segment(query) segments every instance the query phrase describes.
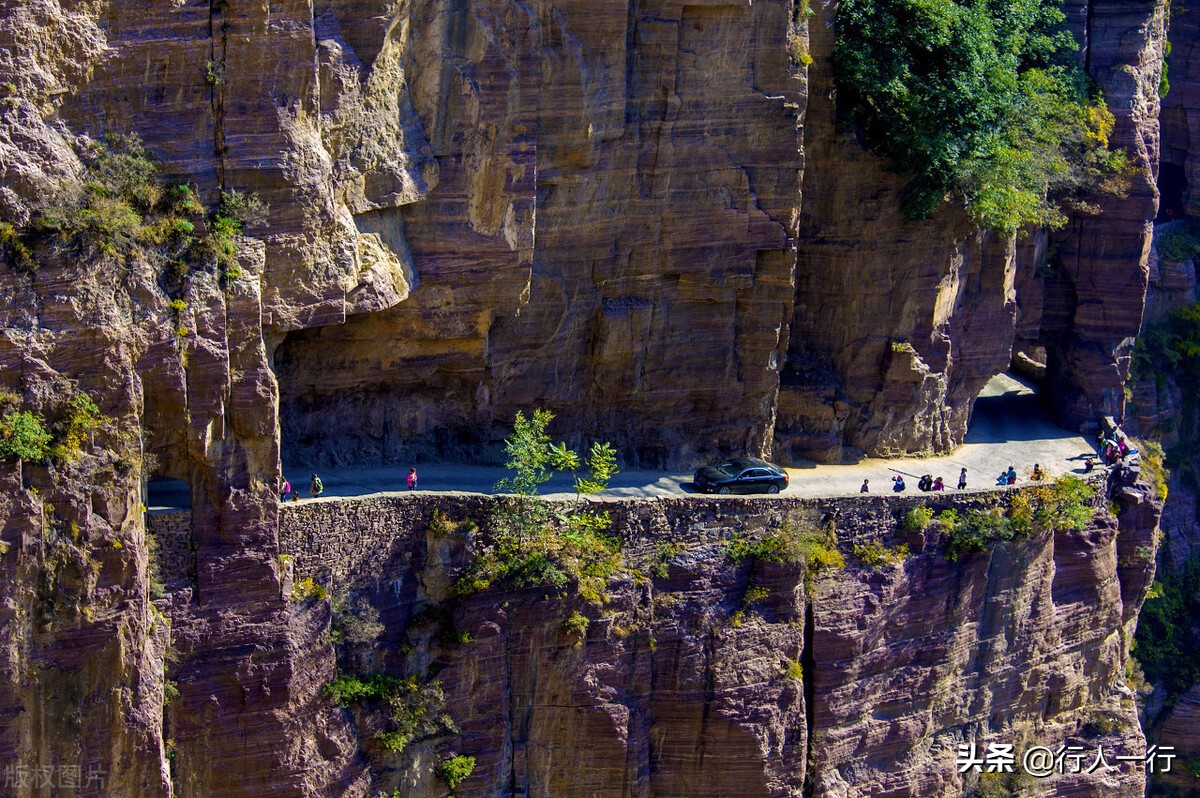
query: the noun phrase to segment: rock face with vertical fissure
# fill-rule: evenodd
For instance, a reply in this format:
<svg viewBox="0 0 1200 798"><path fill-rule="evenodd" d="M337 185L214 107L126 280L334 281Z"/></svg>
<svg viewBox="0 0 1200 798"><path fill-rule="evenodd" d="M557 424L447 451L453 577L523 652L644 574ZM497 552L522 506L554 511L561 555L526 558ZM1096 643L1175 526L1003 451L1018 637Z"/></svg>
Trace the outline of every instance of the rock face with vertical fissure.
<svg viewBox="0 0 1200 798"><path fill-rule="evenodd" d="M281 457L318 463L495 457L516 409L549 408L561 437L612 439L627 465L678 466L733 452L836 461L847 454L945 450L962 440L978 388L1022 346L1046 351L1049 388L1073 425L1098 412L1120 413L1129 340L1142 313L1147 225L1152 216L1162 4L1073 3L1070 19L1135 165L1130 197L1058 234L1006 240L973 229L953 206L919 225L899 216L900 181L835 126L830 56L835 7L778 0L632 0L628 4L494 0L132 3L11 0L0 5L0 220L22 226L41 201L78 178L81 137L137 132L169 183L190 182L211 210L222 190L254 191L270 211L237 242L236 271L194 270L168 291L170 264L41 246L36 270L0 263L0 389L57 424L70 393L85 390L110 419L69 463L0 463L0 719L0 766L76 766L106 778L90 795L370 795L381 777L359 750L371 731L318 695L333 675L326 604L290 602L276 493ZM967 728L986 740L1002 698L914 701L870 717L830 703L830 696L868 684L876 647L902 652L927 631L942 668L910 676L977 691L964 674L1016 667L1001 649L1010 627L949 632L975 595L997 596L997 618L1047 611L1066 588L1052 572L1077 567L1084 586L1100 579L1113 544L1111 523L1080 539L1032 540L951 569L932 555L896 573L864 575L807 601L801 576L785 568L732 568L700 529L661 587L679 603L656 608L654 590L633 582L614 587L623 621L596 617L579 648L560 633L556 612L530 594L464 605L462 619L502 681L484 686L467 650L444 649L448 702L481 746L471 788L544 794L796 794L807 780L834 795L866 794L877 785L960 784L933 750ZM1098 657L1104 668L1060 683L1033 667L1030 678L1057 691L1054 734L1067 734L1087 706L1128 714L1109 688L1125 649L1065 609L1050 625L1063 636L1057 662ZM141 492L148 476L181 478L191 486L191 517L166 555L146 537ZM401 635L414 596L435 590L422 553L372 596L394 595L388 634ZM1140 582L1122 577L1120 607L1111 580L1078 602L1128 625ZM431 747L417 761L392 762L386 778L433 794ZM739 627L726 623L752 580L772 596ZM640 504L627 520L649 531L685 526L681 504L668 523ZM922 617L908 632L889 630L885 600ZM428 522L422 514L381 530L410 544ZM779 655L817 668L814 684L793 685ZM836 614L853 607L874 636L865 640ZM345 522L358 535L381 524L369 511ZM566 745L559 731L579 727L596 746ZM1018 697L1014 725L1044 723ZM921 604L940 587L957 590L941 609ZM809 716L837 745L811 745ZM1047 643L1016 635L1024 657ZM190 564L164 578L163 562Z"/></svg>
<svg viewBox="0 0 1200 798"><path fill-rule="evenodd" d="M378 609L384 630L367 655L372 668L439 679L460 732L424 740L401 775L397 759L376 758L368 765L377 788L432 795L430 763L452 751L477 757L466 795L795 795L854 796L960 794L975 782L956 771L957 745L1103 744L1109 752L1142 750L1143 743L1132 693L1124 686L1127 641L1153 570L1157 502L1143 486L1117 489L1118 517L1101 510L1081 532L1043 533L947 561L942 529L903 533L899 521L919 501L879 498L809 501L670 500L609 505L626 557L641 568L641 576L612 581L601 604L545 586L456 596L446 591L479 544L477 532L436 530L431 517L486 520L489 500L407 496L331 501L284 508L280 547L291 556L297 574L342 586ZM814 573L799 565L729 557L728 542L778 526L785 517L796 523L832 523L849 562L846 569ZM1040 783L1039 795L1141 794L1143 768L1126 767L1103 776L1062 776ZM866 565L851 550L868 543L910 546L909 555L893 564ZM982 496L956 503L960 512L998 500ZM360 744L370 749L369 722L358 716ZM566 622L575 612L589 620L581 629ZM332 671L333 650L318 651Z"/></svg>

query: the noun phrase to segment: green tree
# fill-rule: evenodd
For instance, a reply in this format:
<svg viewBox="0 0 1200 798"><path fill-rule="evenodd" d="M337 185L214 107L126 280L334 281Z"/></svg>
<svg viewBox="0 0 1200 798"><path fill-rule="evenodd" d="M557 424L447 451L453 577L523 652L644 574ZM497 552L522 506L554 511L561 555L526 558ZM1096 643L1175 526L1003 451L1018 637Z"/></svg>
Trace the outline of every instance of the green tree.
<svg viewBox="0 0 1200 798"><path fill-rule="evenodd" d="M438 774L449 787L452 792L460 783L470 776L474 769L476 762L474 757L459 755L443 759L438 769Z"/></svg>
<svg viewBox="0 0 1200 798"><path fill-rule="evenodd" d="M619 472L617 466L615 449L607 442L593 442L585 460L588 473L586 477L576 476L575 485L577 496L587 495L601 492L607 488L612 478Z"/></svg>
<svg viewBox="0 0 1200 798"><path fill-rule="evenodd" d="M537 496L538 488L552 477L551 458L554 453L550 437L545 430L554 415L547 411L537 408L528 420L522 411L518 411L515 416L513 433L505 442L504 450L509 458L505 465L516 473L512 476L501 479L497 484L497 490L511 492L523 496Z"/></svg>
<svg viewBox="0 0 1200 798"><path fill-rule="evenodd" d="M1165 572L1161 580L1155 582L1143 607L1136 632L1134 653L1150 681L1165 686L1169 702L1173 701L1200 681L1200 636L1195 629L1194 619L1200 616L1200 555L1194 555L1180 567Z"/></svg>
<svg viewBox="0 0 1200 798"><path fill-rule="evenodd" d="M838 7L834 59L839 88L838 107L840 122L854 124L867 148L888 159L896 171L912 176L904 198L904 211L914 220L928 216L949 197L961 201L977 224L1010 232L1024 225L1060 226L1065 223L1064 209L1095 210L1086 200L1095 191L1120 192L1125 164L1124 153L1108 151L1108 137L1115 121L1074 57L1078 45L1062 25L1064 16L1056 0L843 0Z"/></svg>
<svg viewBox="0 0 1200 798"><path fill-rule="evenodd" d="M36 461L44 459L48 454L52 436L45 430L39 417L28 411L7 413L0 422L0 458L15 458L27 461Z"/></svg>
<svg viewBox="0 0 1200 798"><path fill-rule="evenodd" d="M606 489L613 476L618 473L615 450L610 443L593 442L585 459L561 442L554 443L545 430L554 417L551 412L536 408L528 419L521 410L516 413L513 433L505 442L504 450L509 458L505 465L516 473L512 476L504 478L497 483L497 490L515 493L521 496L537 496L539 487L551 478L555 472L568 471L575 475L574 489L579 496L597 493ZM588 469L585 477L577 473L583 465Z"/></svg>

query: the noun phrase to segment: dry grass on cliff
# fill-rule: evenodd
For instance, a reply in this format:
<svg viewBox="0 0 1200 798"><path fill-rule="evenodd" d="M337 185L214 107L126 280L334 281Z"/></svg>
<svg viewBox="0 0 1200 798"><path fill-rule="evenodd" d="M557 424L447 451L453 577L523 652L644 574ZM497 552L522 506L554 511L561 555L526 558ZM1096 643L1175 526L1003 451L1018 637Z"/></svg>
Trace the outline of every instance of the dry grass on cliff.
<svg viewBox="0 0 1200 798"><path fill-rule="evenodd" d="M570 513L552 513L549 505L540 499L523 497L500 502L487 528L479 537L473 556L464 573L454 582L453 593L466 596L496 587L506 589L543 588L560 595L572 584L584 599L603 604L608 581L626 567L619 540L607 533L611 520L606 513L595 514L580 510Z"/></svg>
<svg viewBox="0 0 1200 798"><path fill-rule="evenodd" d="M48 249L87 262L114 261L121 265L138 258L152 265L173 282L179 281L192 269L218 269L227 280L241 276L235 260L236 239L247 225L265 224L267 208L254 195L232 191L220 191L213 211L207 211L193 186L186 182L167 187L160 177L157 165L136 134L108 134L100 140L85 140L76 151L83 168L78 180L63 184L57 191L36 201L29 219L19 225L15 220L0 221L0 255L15 267L33 271Z"/></svg>

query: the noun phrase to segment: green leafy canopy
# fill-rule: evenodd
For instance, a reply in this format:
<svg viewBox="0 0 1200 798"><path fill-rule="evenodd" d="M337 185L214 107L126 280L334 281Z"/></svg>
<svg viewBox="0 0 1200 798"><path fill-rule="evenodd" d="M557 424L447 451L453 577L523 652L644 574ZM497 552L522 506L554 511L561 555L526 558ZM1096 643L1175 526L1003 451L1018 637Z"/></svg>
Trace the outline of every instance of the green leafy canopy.
<svg viewBox="0 0 1200 798"><path fill-rule="evenodd" d="M1107 149L1114 119L1074 58L1077 43L1062 26L1064 16L1055 0L846 0L839 4L834 59L838 80L841 121L854 123L867 148L888 159L896 170L911 175L903 207L911 219L928 217L948 196L960 199L977 224L1010 232L1026 225L1062 226L1066 209L1095 210L1085 200L1096 191L1120 193L1125 154Z"/></svg>

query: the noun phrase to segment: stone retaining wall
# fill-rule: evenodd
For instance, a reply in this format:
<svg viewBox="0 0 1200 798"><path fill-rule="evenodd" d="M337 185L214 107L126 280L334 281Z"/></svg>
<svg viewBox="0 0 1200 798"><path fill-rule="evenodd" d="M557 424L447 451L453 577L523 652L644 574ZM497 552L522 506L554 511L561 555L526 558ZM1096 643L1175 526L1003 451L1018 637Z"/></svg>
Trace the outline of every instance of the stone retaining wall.
<svg viewBox="0 0 1200 798"><path fill-rule="evenodd" d="M151 547L151 578L160 581L168 592L195 585L196 563L196 546L192 531L192 519L190 511L150 514L146 516L146 528Z"/></svg>
<svg viewBox="0 0 1200 798"><path fill-rule="evenodd" d="M668 542L694 543L726 539L734 534L751 534L791 518L819 525L832 520L844 545L891 537L907 512L925 504L936 512L951 507L963 510L1007 503L1013 493L1027 486L983 492L883 494L821 498L753 498L696 496L588 502L590 506L604 509L614 517L612 531L621 537L624 550L635 553ZM279 539L280 554L292 557L295 579L308 577L328 586L359 585L380 580L398 564L407 569L409 558L419 555L428 524L436 510L452 520L484 522L499 498L477 494L400 492L359 497L333 497L281 505ZM195 567L195 553L190 547L189 513L148 515L147 529L161 541L163 577L168 586L188 585Z"/></svg>

